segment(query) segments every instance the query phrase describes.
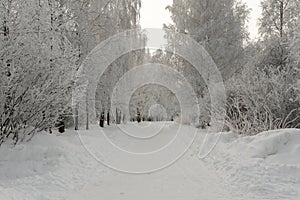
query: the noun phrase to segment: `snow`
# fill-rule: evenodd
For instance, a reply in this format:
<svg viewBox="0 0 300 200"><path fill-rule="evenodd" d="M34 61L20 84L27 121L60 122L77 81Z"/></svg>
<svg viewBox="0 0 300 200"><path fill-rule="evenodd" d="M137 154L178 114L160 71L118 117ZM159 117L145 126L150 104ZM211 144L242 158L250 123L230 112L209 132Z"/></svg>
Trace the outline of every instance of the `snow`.
<svg viewBox="0 0 300 200"><path fill-rule="evenodd" d="M299 199L300 195L300 130L294 129L286 129L282 130L274 130L261 133L255 136L241 137L236 138L232 133L225 133L221 135L220 141L210 156L206 160L218 173L227 182L234 188L251 197L254 199L290 199ZM212 134L211 137L217 137L217 134Z"/></svg>
<svg viewBox="0 0 300 200"><path fill-rule="evenodd" d="M300 196L300 130L294 129L287 129L263 132L255 136L238 137L232 133L209 133L207 137L205 131L198 131L197 138L192 146L179 160L168 167L151 173L137 175L112 170L96 160L84 146L83 142L87 145L92 145L95 152L100 151L108 158L116 156L115 152L111 149L106 149L100 129L97 125L93 125L89 131L80 131L79 135L74 131L68 130L66 134L52 134L42 133L33 138L30 142L13 147L7 144L0 148L0 200L41 200L56 199L60 200L105 199L131 200L140 199L151 200L155 199L168 200L230 199L281 199L297 200ZM143 153L154 150L173 138L179 125L175 123L169 123L126 124L119 127L112 126L105 129L109 138L119 146L134 152L138 151ZM183 145L188 143L196 130L189 126L182 126L182 134L177 134ZM122 134L121 128L141 138L138 144L127 138L132 136ZM152 163L133 163L132 165L141 166L152 166ZM203 159L198 158L210 151L208 156ZM119 158L120 162L125 162L125 158ZM151 141L147 144L146 139ZM150 131L155 129L155 133ZM175 152L174 148L170 149Z"/></svg>

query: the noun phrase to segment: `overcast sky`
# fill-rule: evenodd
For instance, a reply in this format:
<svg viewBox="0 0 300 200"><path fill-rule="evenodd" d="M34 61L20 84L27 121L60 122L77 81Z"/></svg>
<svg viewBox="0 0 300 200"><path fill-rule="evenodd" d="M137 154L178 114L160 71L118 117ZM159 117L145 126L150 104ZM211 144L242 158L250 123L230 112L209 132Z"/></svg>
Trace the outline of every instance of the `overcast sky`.
<svg viewBox="0 0 300 200"><path fill-rule="evenodd" d="M162 24L166 23L167 24L172 22L170 18L170 13L164 8L168 5L172 5L172 0L142 0L141 20L141 24L142 28L162 28ZM252 9L248 26L249 26L250 36L254 40L258 33L257 20L260 16L261 12L260 4L260 0L242 0L247 3L248 7Z"/></svg>

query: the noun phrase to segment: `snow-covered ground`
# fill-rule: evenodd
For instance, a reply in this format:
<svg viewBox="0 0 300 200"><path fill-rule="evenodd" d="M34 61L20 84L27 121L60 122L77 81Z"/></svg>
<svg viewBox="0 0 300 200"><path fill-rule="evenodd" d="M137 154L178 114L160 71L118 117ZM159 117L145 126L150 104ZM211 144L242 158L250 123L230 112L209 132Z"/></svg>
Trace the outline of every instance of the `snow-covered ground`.
<svg viewBox="0 0 300 200"><path fill-rule="evenodd" d="M252 199L265 199L296 200L300 199L300 129L286 129L284 130L279 130L269 131L261 133L256 136L235 138L233 134L227 133L223 133L221 136L220 141L212 153L204 160L212 166L211 167L217 171L220 177L233 188L248 196L252 197ZM214 134L210 136L213 138L218 134Z"/></svg>
<svg viewBox="0 0 300 200"><path fill-rule="evenodd" d="M14 147L7 145L0 148L0 200L83 200L103 199L108 200L168 200L231 199L279 199L300 200L300 130L291 129L265 132L253 137L237 137L230 133L210 134L205 138L205 132L198 132L196 140L190 149L177 161L166 168L151 173L139 174L124 173L108 168L94 158L104 158L104 164L110 161L121 169L122 165L125 170L133 168L140 169L155 167L156 163L138 162L132 162L124 157L117 157L117 153L107 147L99 127L96 125L91 127L91 131L82 131L78 134L74 131L69 131L65 134L58 134L50 135L43 133L38 135L29 142ZM130 124L119 127L113 126L105 129L107 136L115 144L129 152L135 152L144 153L161 148L175 137L179 138L175 143L180 151L176 153L176 148L169 147L170 152L165 151L170 158L175 154L181 151L190 141L196 129L184 125L178 134L177 131L179 124L169 123L153 123L140 126ZM217 140L217 145L209 155L202 159L200 155L208 153ZM124 135L124 131L133 135ZM157 161L163 161L164 156ZM131 139L133 137L139 138L137 140Z"/></svg>

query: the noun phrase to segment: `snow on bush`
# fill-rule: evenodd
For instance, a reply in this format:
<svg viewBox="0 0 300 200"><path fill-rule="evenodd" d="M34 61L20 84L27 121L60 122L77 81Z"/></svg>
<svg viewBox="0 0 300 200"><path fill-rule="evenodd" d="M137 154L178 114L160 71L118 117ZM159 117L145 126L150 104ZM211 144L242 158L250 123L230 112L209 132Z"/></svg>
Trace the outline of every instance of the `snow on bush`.
<svg viewBox="0 0 300 200"><path fill-rule="evenodd" d="M227 84L227 109L226 124L230 129L242 134L256 134L263 131L284 128L295 128L300 127L300 101L297 97L298 94L296 88L292 86L295 84L295 69L291 66L286 66L286 69L280 69L273 66L266 66L265 68L259 69L250 67L242 71L240 75L230 80Z"/></svg>
<svg viewBox="0 0 300 200"><path fill-rule="evenodd" d="M3 12L9 14L9 30L19 34L7 34L7 36L0 38L0 41L4 48L0 49L0 124L0 145L8 139L12 139L15 144L33 135L37 132L54 126L57 121L66 110L68 106L73 78L73 73L76 69L76 51L65 34L65 27L61 26L62 22L58 20L53 21L49 24L47 19L54 18L60 18L61 13L59 9L52 13L48 12L48 3L44 3L38 4L34 1L30 0L26 1L22 0L17 3L6 1L4 8L11 9ZM29 126L34 128L30 131L21 131L28 130ZM39 14L35 13L39 9Z"/></svg>

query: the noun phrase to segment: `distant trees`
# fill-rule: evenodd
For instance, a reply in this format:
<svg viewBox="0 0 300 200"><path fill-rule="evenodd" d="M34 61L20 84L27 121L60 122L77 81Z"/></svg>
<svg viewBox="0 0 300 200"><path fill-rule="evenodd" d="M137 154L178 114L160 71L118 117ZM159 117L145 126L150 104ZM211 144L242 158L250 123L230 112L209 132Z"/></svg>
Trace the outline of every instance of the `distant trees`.
<svg viewBox="0 0 300 200"><path fill-rule="evenodd" d="M173 119L176 114L180 113L180 106L177 98L174 93L167 88L154 84L149 84L137 89L131 97L129 105L130 110L130 114L131 120L136 120L137 116L137 113L141 113L140 114L141 119L154 121L159 120L164 120L162 119L169 121ZM164 108L166 113L159 113L160 109L159 108ZM158 108L156 105L160 105ZM162 115L165 114L166 116Z"/></svg>
<svg viewBox="0 0 300 200"><path fill-rule="evenodd" d="M118 124L122 121L130 120L130 116L125 116L124 109L123 110L124 105L116 105L116 110L111 110L111 96L115 86L120 79L121 79L124 74L136 66L142 64L145 60L146 50L142 49L143 50L136 50L124 55L119 58L109 66L102 76L98 85L96 93L96 109L97 113L101 113L103 111L110 114L110 119ZM122 89L126 90L126 83L122 85ZM129 81L131 80L126 80Z"/></svg>

